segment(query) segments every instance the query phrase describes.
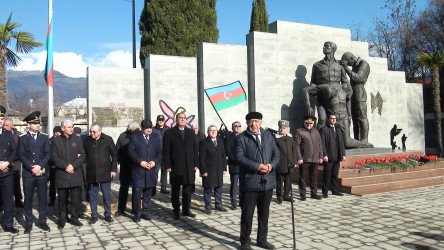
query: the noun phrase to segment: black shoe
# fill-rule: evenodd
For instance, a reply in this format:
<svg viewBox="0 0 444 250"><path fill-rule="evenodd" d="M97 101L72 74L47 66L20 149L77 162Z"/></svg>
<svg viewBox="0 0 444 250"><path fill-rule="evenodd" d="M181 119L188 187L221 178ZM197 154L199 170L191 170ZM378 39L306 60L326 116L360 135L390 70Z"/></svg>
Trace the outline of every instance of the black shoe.
<svg viewBox="0 0 444 250"><path fill-rule="evenodd" d="M264 242L257 242L257 246L263 248L267 249L274 250L276 249L274 245L266 241Z"/></svg>
<svg viewBox="0 0 444 250"><path fill-rule="evenodd" d="M137 216L134 216L132 220L134 220L132 221L136 223L141 221L141 217Z"/></svg>
<svg viewBox="0 0 444 250"><path fill-rule="evenodd" d="M117 210L114 216L117 217L118 217L124 214L126 212L122 212L118 210L118 212Z"/></svg>
<svg viewBox="0 0 444 250"><path fill-rule="evenodd" d="M75 226L79 226L79 227L84 225L76 218L75 219L71 219L71 222L70 223Z"/></svg>
<svg viewBox="0 0 444 250"><path fill-rule="evenodd" d="M90 222L89 220L89 224L95 224L98 220L98 218L96 217L91 217Z"/></svg>
<svg viewBox="0 0 444 250"><path fill-rule="evenodd" d="M216 210L223 212L227 212L227 209L222 206L218 207L216 207Z"/></svg>
<svg viewBox="0 0 444 250"><path fill-rule="evenodd" d="M148 221L151 221L151 217L147 215L143 214L142 214L141 218Z"/></svg>
<svg viewBox="0 0 444 250"><path fill-rule="evenodd" d="M241 244L241 248L239 249L244 250L251 250L251 248L250 244Z"/></svg>
<svg viewBox="0 0 444 250"><path fill-rule="evenodd" d="M196 215L190 211L188 211L181 214L184 216L191 217L196 217Z"/></svg>
<svg viewBox="0 0 444 250"><path fill-rule="evenodd" d="M82 214L79 214L78 218L81 219L85 219L86 217L84 213L80 213Z"/></svg>
<svg viewBox="0 0 444 250"><path fill-rule="evenodd" d="M19 231L19 230L13 227L10 227L2 226L3 231L13 233L18 233Z"/></svg>
<svg viewBox="0 0 444 250"><path fill-rule="evenodd" d="M314 199L320 200L323 198L319 195L315 194L316 195L311 195L311 198Z"/></svg>
<svg viewBox="0 0 444 250"><path fill-rule="evenodd" d="M104 220L109 223L110 223L114 222L113 218L110 216L105 216L105 219Z"/></svg>
<svg viewBox="0 0 444 250"><path fill-rule="evenodd" d="M180 213L176 212L178 213L173 213L173 219L175 220L179 220L180 218Z"/></svg>
<svg viewBox="0 0 444 250"><path fill-rule="evenodd" d="M15 206L18 208L23 208L24 206L23 202L20 200L15 202Z"/></svg>
<svg viewBox="0 0 444 250"><path fill-rule="evenodd" d="M50 227L46 224L48 223L40 223L38 224L35 225L44 231L46 231L50 232Z"/></svg>
<svg viewBox="0 0 444 250"><path fill-rule="evenodd" d="M65 227L65 222L59 220L57 223L57 228L61 230L62 229Z"/></svg>
<svg viewBox="0 0 444 250"><path fill-rule="evenodd" d="M151 195L152 197L156 196L156 189L155 186L152 190L152 194Z"/></svg>
<svg viewBox="0 0 444 250"><path fill-rule="evenodd" d="M306 196L301 195L300 198L301 201L305 201L306 200Z"/></svg>
<svg viewBox="0 0 444 250"><path fill-rule="evenodd" d="M284 197L284 201L293 202L293 201L292 197Z"/></svg>
<svg viewBox="0 0 444 250"><path fill-rule="evenodd" d="M166 188L162 188L160 192L164 194L169 194L170 193Z"/></svg>
<svg viewBox="0 0 444 250"><path fill-rule="evenodd" d="M231 205L230 209L232 210L236 210L237 208L237 206L235 205Z"/></svg>
<svg viewBox="0 0 444 250"><path fill-rule="evenodd" d="M328 193L323 193L322 196L322 198L328 198Z"/></svg>
<svg viewBox="0 0 444 250"><path fill-rule="evenodd" d="M282 199L281 198L277 198L277 204L282 204Z"/></svg>
<svg viewBox="0 0 444 250"><path fill-rule="evenodd" d="M32 225L26 225L24 228L24 234L29 234L32 230Z"/></svg>
<svg viewBox="0 0 444 250"><path fill-rule="evenodd" d="M344 194L340 192L332 192L332 195L339 196L344 196Z"/></svg>
<svg viewBox="0 0 444 250"><path fill-rule="evenodd" d="M212 214L212 213L211 209L205 209L204 213L208 215Z"/></svg>

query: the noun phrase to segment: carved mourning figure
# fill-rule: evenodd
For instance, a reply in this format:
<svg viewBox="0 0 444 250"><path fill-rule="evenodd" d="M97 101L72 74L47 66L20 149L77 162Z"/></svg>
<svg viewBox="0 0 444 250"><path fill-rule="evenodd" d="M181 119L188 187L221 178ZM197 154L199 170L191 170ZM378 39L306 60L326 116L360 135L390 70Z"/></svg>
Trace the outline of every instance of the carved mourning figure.
<svg viewBox="0 0 444 250"><path fill-rule="evenodd" d="M351 99L351 114L353 125L354 138L358 140L368 142L368 137L369 125L367 117L367 96L366 91L364 86L366 82L370 72L370 67L368 63L361 58L356 56L349 52L345 52L342 57L340 63L344 68L347 74L350 78L350 82L353 92ZM348 66L352 67L351 71Z"/></svg>
<svg viewBox="0 0 444 250"><path fill-rule="evenodd" d="M350 101L352 94L352 89L346 75L345 69L334 59L334 53L337 47L333 42L324 42L323 52L325 55L324 59L314 64L312 72L311 84L302 90L304 102L307 108L307 113L312 116L314 112L310 104L310 95L317 96L317 107L319 120L318 127L321 127L325 125L326 117L327 114L335 114L337 117L337 123L340 127L342 129L346 144L346 148L366 148L373 147L373 145L364 141L358 141L350 138Z"/></svg>

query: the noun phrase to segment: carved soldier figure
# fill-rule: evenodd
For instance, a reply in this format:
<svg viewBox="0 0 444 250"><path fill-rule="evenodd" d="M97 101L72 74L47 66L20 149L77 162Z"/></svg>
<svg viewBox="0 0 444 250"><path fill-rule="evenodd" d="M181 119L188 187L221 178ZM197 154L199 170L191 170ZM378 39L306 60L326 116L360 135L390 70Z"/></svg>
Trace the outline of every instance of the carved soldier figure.
<svg viewBox="0 0 444 250"><path fill-rule="evenodd" d="M340 63L344 68L347 74L350 78L350 82L353 92L351 99L351 113L353 125L354 139L367 142L368 140L369 125L367 117L367 107L366 103L367 99L367 95L364 86L366 82L370 72L370 67L368 63L361 58L355 56L349 52L345 52L342 57ZM348 66L352 66L351 71Z"/></svg>

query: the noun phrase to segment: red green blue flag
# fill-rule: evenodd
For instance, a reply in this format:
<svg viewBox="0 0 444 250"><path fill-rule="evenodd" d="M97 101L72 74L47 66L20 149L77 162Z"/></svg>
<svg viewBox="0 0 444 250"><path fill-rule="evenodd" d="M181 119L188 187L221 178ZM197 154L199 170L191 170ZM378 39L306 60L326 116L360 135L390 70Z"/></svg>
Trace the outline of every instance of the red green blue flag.
<svg viewBox="0 0 444 250"><path fill-rule="evenodd" d="M236 82L229 84L212 88L205 89L205 93L206 93L211 103L215 109L217 111L234 106L246 100L246 94L244 89L240 81L236 81Z"/></svg>
<svg viewBox="0 0 444 250"><path fill-rule="evenodd" d="M53 87L53 82L54 84L53 77L53 27L53 20L51 16L51 20L49 25L48 28L46 43L47 56L44 77L48 85Z"/></svg>

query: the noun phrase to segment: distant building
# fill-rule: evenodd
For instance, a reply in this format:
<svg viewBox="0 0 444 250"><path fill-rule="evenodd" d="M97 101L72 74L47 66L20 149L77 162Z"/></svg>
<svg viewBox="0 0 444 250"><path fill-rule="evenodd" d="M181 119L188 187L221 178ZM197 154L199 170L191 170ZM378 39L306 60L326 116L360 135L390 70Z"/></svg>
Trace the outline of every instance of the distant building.
<svg viewBox="0 0 444 250"><path fill-rule="evenodd" d="M87 112L87 98L84 98L78 97L76 98L71 100L67 102L61 104L59 110L57 111L56 116L61 117L70 117L83 118L86 116Z"/></svg>

